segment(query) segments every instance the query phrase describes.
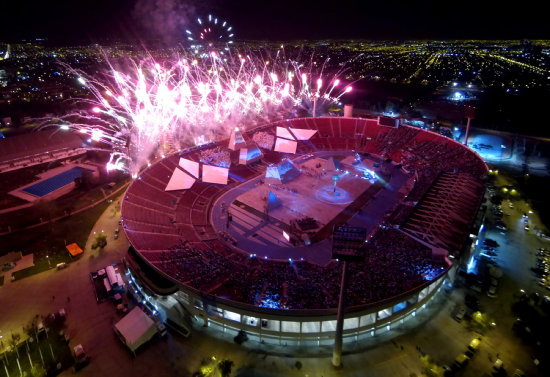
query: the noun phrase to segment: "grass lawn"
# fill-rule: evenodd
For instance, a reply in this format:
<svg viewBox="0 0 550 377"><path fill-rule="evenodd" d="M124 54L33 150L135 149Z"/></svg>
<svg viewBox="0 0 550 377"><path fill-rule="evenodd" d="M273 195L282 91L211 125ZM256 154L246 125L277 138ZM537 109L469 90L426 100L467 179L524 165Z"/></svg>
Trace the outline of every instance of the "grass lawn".
<svg viewBox="0 0 550 377"><path fill-rule="evenodd" d="M56 264L62 262L72 262L71 258L65 247L66 244L75 242L83 249L92 228L99 217L106 209L110 203L105 201L90 209L84 212L70 216L57 222L48 224L26 231L19 232L1 237L0 241L7 251L15 250L21 251L24 255L34 253L34 260L35 266L30 268L14 272L13 275L16 280L44 271L50 268L55 268Z"/></svg>
<svg viewBox="0 0 550 377"><path fill-rule="evenodd" d="M9 225L13 230L31 225L40 223L40 219L46 221L50 219L63 216L67 213L72 213L104 198L104 193L109 194L113 190L103 188L105 184L90 189L82 188L78 188L63 196L55 200L39 202L31 207L0 216L0 231L7 231ZM129 182L128 178L123 177L117 180L117 188Z"/></svg>

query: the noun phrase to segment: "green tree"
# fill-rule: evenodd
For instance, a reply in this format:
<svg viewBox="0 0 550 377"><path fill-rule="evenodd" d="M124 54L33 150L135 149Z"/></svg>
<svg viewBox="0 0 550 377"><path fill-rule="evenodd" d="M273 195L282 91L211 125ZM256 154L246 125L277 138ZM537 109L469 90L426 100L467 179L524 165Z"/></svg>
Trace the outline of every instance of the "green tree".
<svg viewBox="0 0 550 377"><path fill-rule="evenodd" d="M218 368L222 377L229 377L231 373L234 362L230 360L223 360L218 364Z"/></svg>
<svg viewBox="0 0 550 377"><path fill-rule="evenodd" d="M34 377L42 377L46 375L46 372L42 365L39 363L34 363L32 368L31 371L31 375Z"/></svg>
<svg viewBox="0 0 550 377"><path fill-rule="evenodd" d="M82 186L88 189L92 188L96 186L98 182L98 180L89 169L83 169L82 172Z"/></svg>
<svg viewBox="0 0 550 377"><path fill-rule="evenodd" d="M103 249L107 244L107 237L105 233L98 233L100 234L96 234L94 242L92 245L92 249L98 249L96 248Z"/></svg>

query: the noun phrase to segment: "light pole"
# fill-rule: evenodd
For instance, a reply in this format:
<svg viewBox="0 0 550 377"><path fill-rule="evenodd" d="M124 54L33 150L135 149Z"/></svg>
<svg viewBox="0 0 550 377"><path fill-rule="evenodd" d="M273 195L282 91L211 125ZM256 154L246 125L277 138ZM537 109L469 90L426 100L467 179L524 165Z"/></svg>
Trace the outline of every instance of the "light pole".
<svg viewBox="0 0 550 377"><path fill-rule="evenodd" d="M341 367L342 348L343 340L343 333L344 311L344 303L346 283L347 273L347 263L344 259L343 263L343 267L339 297L335 336L332 359L332 365L337 368Z"/></svg>
<svg viewBox="0 0 550 377"><path fill-rule="evenodd" d="M46 260L47 258L49 268L51 268L51 263L49 259L49 255L46 255Z"/></svg>
<svg viewBox="0 0 550 377"><path fill-rule="evenodd" d="M470 125L471 119L474 119L475 115L475 107L469 106L464 106L465 116L466 114L467 119L467 123L464 141L464 145L468 146L467 145L467 143Z"/></svg>
<svg viewBox="0 0 550 377"><path fill-rule="evenodd" d="M342 368L341 360L342 356L343 328L345 309L345 295L347 275L347 262L363 261L365 257L365 244L367 233L366 228L359 228L344 226L335 226L333 232L332 258L343 262L342 274L338 307L333 353L331 362L334 368Z"/></svg>

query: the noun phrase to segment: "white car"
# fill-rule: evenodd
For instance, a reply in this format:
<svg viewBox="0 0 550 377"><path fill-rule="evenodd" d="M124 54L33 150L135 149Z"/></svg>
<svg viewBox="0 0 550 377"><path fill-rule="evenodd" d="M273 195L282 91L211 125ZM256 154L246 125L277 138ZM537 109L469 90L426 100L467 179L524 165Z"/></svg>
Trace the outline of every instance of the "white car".
<svg viewBox="0 0 550 377"><path fill-rule="evenodd" d="M461 322L463 319L466 313L466 309L464 307L460 307L457 311L454 317L454 318L457 322Z"/></svg>

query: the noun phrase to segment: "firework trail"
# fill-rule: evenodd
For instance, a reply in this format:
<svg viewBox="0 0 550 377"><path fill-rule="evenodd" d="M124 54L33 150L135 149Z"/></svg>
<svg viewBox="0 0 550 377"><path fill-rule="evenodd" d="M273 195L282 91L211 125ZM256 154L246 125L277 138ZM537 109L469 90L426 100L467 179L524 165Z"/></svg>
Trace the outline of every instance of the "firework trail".
<svg viewBox="0 0 550 377"><path fill-rule="evenodd" d="M185 30L185 37L191 45L202 44L210 45L222 43L231 44L233 43L234 32L232 26L226 21L209 14L208 16L202 19L200 17L196 19L196 23L190 28Z"/></svg>
<svg viewBox="0 0 550 377"><path fill-rule="evenodd" d="M260 54L223 54L214 50L200 57L185 52L173 59L157 60L150 56L140 61L130 60L116 66L107 60L108 72L101 76L93 76L69 68L77 77L79 84L89 90L93 98L79 100L81 107L86 107L89 111L83 111L48 120L48 125L57 124L64 129L73 129L89 136L90 141L108 145L112 152L107 168L126 170L135 176L151 159L157 150L175 150L193 145L217 140L226 136L236 127L246 130L250 127L285 117L294 109L315 98L337 103L341 96L351 90L351 86L342 85L335 77L323 78L322 73L314 77L309 66L281 57L278 53L274 60L268 60Z"/></svg>

